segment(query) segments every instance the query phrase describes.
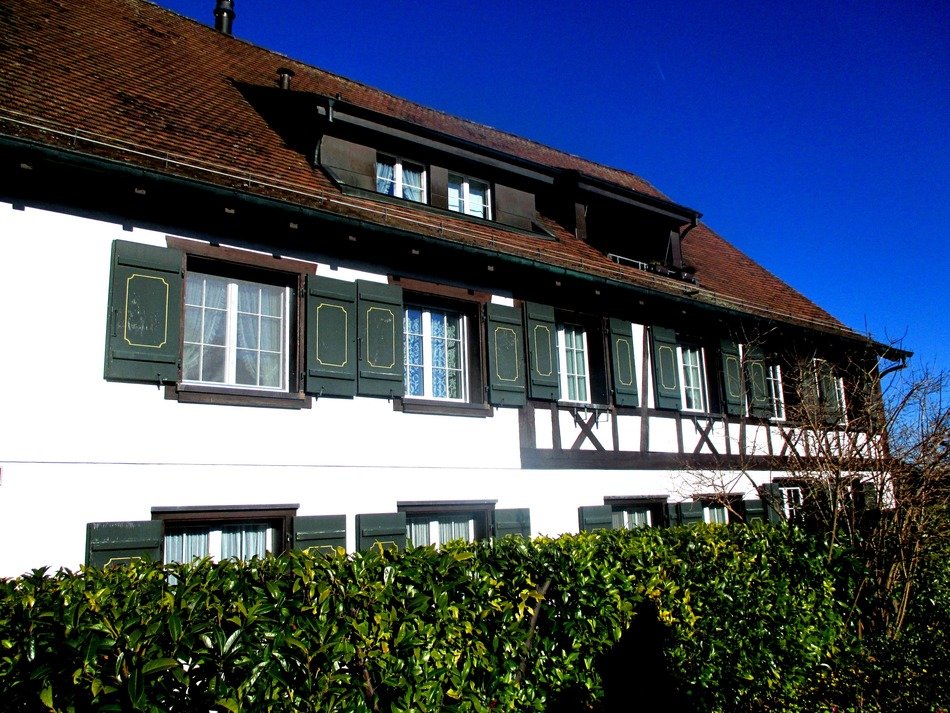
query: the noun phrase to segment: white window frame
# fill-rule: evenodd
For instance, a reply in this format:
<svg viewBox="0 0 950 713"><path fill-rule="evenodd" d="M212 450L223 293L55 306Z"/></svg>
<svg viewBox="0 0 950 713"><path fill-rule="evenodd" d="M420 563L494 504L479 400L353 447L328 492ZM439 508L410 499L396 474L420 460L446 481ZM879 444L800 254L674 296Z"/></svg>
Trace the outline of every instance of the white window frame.
<svg viewBox="0 0 950 713"><path fill-rule="evenodd" d="M404 349L404 377L406 385L405 398L435 400L462 403L468 401L469 396L468 371L468 326L466 314L452 309L407 304L405 308L403 329ZM434 366L431 359L433 342L432 329L432 313L455 317L458 321L460 362L459 367L445 369L459 372L460 377L461 393L459 397L439 396L434 395L433 379L434 375ZM422 312L422 332L423 352L423 365L410 365L410 360L409 338L416 335L410 332L408 326L409 314L412 309ZM421 366L423 370L423 394L409 394L409 373L410 366L416 367Z"/></svg>
<svg viewBox="0 0 950 713"><path fill-rule="evenodd" d="M802 488L799 486L780 486L779 490L781 498L782 509L786 520L791 521L797 518L801 512L803 497Z"/></svg>
<svg viewBox="0 0 950 713"><path fill-rule="evenodd" d="M778 363L766 364L766 381L771 404L772 416L772 420L777 421L784 421L786 417L784 391L782 377L781 367Z"/></svg>
<svg viewBox="0 0 950 713"><path fill-rule="evenodd" d="M187 272L185 280L208 279L226 283L225 320L225 369L223 381L213 381L202 379L186 379L183 372L182 383L213 387L245 389L259 391L287 393L289 388L290 328L291 296L293 291L289 287L248 280L232 278L203 272ZM238 329L239 304L238 293L239 285L245 285L278 289L282 294L281 302L280 369L279 385L273 386L237 383ZM194 305L187 302L187 287L185 310L193 306L201 311L201 326L199 330L199 341L195 342L186 341L187 333L183 326L183 351L189 345L195 345L199 350L199 375L203 370L204 348L210 346L216 348L221 345L204 344L204 322L208 312L215 309L204 304L205 285L202 285L202 304ZM258 339L257 354L263 353ZM261 374L258 369L258 381Z"/></svg>
<svg viewBox="0 0 950 713"><path fill-rule="evenodd" d="M572 403L591 403L591 378L587 334L587 330L581 325L566 323L556 324L557 338L558 373L559 381L559 400ZM580 350L575 346L569 349L567 345L568 330L576 337L580 335L582 344ZM575 368L570 373L568 369L568 352L573 352ZM576 370L579 354L584 370L583 375ZM572 384L576 393L576 398L570 398L570 393ZM583 393L581 393L579 380L583 379Z"/></svg>
<svg viewBox="0 0 950 713"><path fill-rule="evenodd" d="M387 154L377 154L375 178L378 193L424 204L427 204L427 173L426 168L423 164ZM404 166L416 169L421 173L421 197L417 200L404 195L404 189L403 174ZM379 165L393 166L393 176L392 181L393 193L378 190L379 176Z"/></svg>
<svg viewBox="0 0 950 713"><path fill-rule="evenodd" d="M703 413L708 412L708 404L704 347L687 343L678 345L681 374L680 385L682 410L690 412ZM688 393L698 397L699 407L689 406ZM698 364L687 364L687 354L695 354ZM697 378L699 383L694 383L693 377Z"/></svg>
<svg viewBox="0 0 950 713"><path fill-rule="evenodd" d="M450 173L448 177L448 188L452 188L453 184L458 184L459 190L459 204L454 207L450 201L447 208L451 211L461 213L465 215L491 220L492 216L491 207L491 185L486 181L472 178L462 174ZM484 187L484 198L481 212L473 212L471 202L471 184L478 184Z"/></svg>

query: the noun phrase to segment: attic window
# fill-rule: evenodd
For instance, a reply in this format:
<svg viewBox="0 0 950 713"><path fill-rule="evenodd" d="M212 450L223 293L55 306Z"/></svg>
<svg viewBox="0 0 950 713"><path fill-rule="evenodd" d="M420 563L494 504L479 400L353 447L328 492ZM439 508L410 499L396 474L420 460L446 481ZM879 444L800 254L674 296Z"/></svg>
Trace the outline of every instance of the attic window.
<svg viewBox="0 0 950 713"><path fill-rule="evenodd" d="M448 177L448 206L449 210L480 218L491 219L490 192L489 185L485 182L473 179L460 175L450 173Z"/></svg>
<svg viewBox="0 0 950 713"><path fill-rule="evenodd" d="M426 203L426 176L425 169L422 165L409 162L402 159L386 155L378 154L376 162L376 191L385 195L394 196L421 203Z"/></svg>

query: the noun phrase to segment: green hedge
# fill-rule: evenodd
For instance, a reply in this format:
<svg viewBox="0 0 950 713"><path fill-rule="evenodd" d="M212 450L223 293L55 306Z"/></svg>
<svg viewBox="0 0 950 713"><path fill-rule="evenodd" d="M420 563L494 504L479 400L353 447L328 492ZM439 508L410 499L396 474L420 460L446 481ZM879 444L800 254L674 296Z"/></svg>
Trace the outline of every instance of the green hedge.
<svg viewBox="0 0 950 713"><path fill-rule="evenodd" d="M702 527L594 533L528 542L514 537L491 543L328 557L294 553L250 561L166 566L138 561L120 569L44 572L0 582L0 706L9 711L208 710L293 711L529 711L634 709L619 702L667 700L667 710L821 710L841 652L843 611L824 547L793 527Z"/></svg>

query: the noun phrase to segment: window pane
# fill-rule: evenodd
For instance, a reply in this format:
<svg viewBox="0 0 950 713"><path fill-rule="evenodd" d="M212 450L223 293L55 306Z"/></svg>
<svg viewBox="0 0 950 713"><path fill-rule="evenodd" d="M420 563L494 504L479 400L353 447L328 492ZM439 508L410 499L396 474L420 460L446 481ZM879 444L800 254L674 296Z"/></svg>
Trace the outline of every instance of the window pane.
<svg viewBox="0 0 950 713"><path fill-rule="evenodd" d="M221 559L229 558L248 559L255 557L263 557L269 549L267 539L268 528L266 524L242 524L224 526L221 530Z"/></svg>
<svg viewBox="0 0 950 713"><path fill-rule="evenodd" d="M237 329L237 348L258 349L258 331L259 323L258 319L255 315L241 314L238 316Z"/></svg>
<svg viewBox="0 0 950 713"><path fill-rule="evenodd" d="M216 383L225 383L226 348L221 347L207 346L202 350L201 381Z"/></svg>
<svg viewBox="0 0 950 713"><path fill-rule="evenodd" d="M227 329L226 318L226 310L206 308L204 312L203 331L203 341L205 344L218 345L224 345L225 343Z"/></svg>
<svg viewBox="0 0 950 713"><path fill-rule="evenodd" d="M279 318L267 317L262 317L260 325L260 349L274 352L280 352L282 346L281 331L282 323Z"/></svg>
<svg viewBox="0 0 950 713"><path fill-rule="evenodd" d="M258 386L258 352L238 348L236 356L235 375L236 384Z"/></svg>
<svg viewBox="0 0 950 713"><path fill-rule="evenodd" d="M413 546L424 546L435 543L430 542L429 531L430 533L428 518L415 518L407 520L407 535L408 539Z"/></svg>
<svg viewBox="0 0 950 713"><path fill-rule="evenodd" d="M412 201L421 202L424 200L424 191L423 178L424 172L422 167L403 164L402 176L403 180L402 193L403 197Z"/></svg>
<svg viewBox="0 0 950 713"><path fill-rule="evenodd" d="M381 158L377 161L376 168L376 190L381 193L388 195L395 195L395 165L391 160Z"/></svg>
<svg viewBox="0 0 950 713"><path fill-rule="evenodd" d="M463 190L461 179L455 176L450 176L448 183L448 207L450 211L462 212Z"/></svg>
<svg viewBox="0 0 950 713"><path fill-rule="evenodd" d="M259 361L259 386L277 388L282 386L282 375L281 370L282 362L282 358L279 354L269 353L261 353Z"/></svg>
<svg viewBox="0 0 950 713"><path fill-rule="evenodd" d="M261 314L273 317L282 317L283 313L284 297L285 291L281 288L269 286L262 286L261 291Z"/></svg>
<svg viewBox="0 0 950 713"><path fill-rule="evenodd" d="M438 517L439 529L439 544L444 544L450 541L460 539L466 541L470 541L470 528L471 518L467 516L458 516L442 515Z"/></svg>
<svg viewBox="0 0 950 713"><path fill-rule="evenodd" d="M209 555L209 537L206 529L189 528L166 534L164 541L164 562L169 563L174 562L187 563L197 558L202 558Z"/></svg>
<svg viewBox="0 0 950 713"><path fill-rule="evenodd" d="M198 342L201 332L201 326L202 312L200 307L190 305L185 307L184 332L183 341L194 343Z"/></svg>
<svg viewBox="0 0 950 713"><path fill-rule="evenodd" d="M187 381L199 381L201 376L200 371L201 350L199 346L192 344L185 344L183 348L183 371L182 378Z"/></svg>
<svg viewBox="0 0 950 713"><path fill-rule="evenodd" d="M450 371L448 374L448 379L447 394L448 398L459 399L464 398L462 373L459 371Z"/></svg>
<svg viewBox="0 0 950 713"><path fill-rule="evenodd" d="M471 215L481 217L486 217L485 213L487 186L477 181L469 181L469 203L467 212Z"/></svg>
<svg viewBox="0 0 950 713"><path fill-rule="evenodd" d="M256 285L237 282L238 296L238 311L247 313L256 314L260 313L260 287Z"/></svg>
<svg viewBox="0 0 950 713"><path fill-rule="evenodd" d="M445 369L437 368L433 368L432 373L432 396L435 398L448 398L449 396L447 391L446 374Z"/></svg>

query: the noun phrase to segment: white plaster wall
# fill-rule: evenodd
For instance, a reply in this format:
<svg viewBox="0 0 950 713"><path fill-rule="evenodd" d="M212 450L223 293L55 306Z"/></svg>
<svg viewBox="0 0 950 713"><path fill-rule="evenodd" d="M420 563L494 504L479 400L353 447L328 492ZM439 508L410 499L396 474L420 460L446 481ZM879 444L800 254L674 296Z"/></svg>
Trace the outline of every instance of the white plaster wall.
<svg viewBox="0 0 950 713"><path fill-rule="evenodd" d="M117 238L165 246L164 234L36 210L20 211L0 202L0 388L0 576L14 576L40 565L76 567L83 561L87 522L149 519L152 506L298 504L301 515L346 513L349 548L354 546L354 518L357 513L394 512L399 500L497 499L497 507L530 507L533 534L555 535L577 530L577 506L602 504L605 496L670 494L676 501L679 475L668 471L533 471L520 469L518 409L496 409L492 418L444 417L396 412L385 399L315 400L311 409L291 410L177 403L164 398L164 391L151 386L105 382L102 375L111 244ZM676 452L674 419L654 419L650 426L650 449ZM639 447L639 417L629 417L619 424L622 448ZM535 412L539 447L550 447L551 419L548 410ZM383 279L377 276L319 266L319 271L341 279ZM612 448L611 424L605 420L595 432L605 447ZM578 430L567 413L561 440L569 447ZM635 331L638 367L645 368L641 331Z"/></svg>
<svg viewBox="0 0 950 713"><path fill-rule="evenodd" d="M152 507L200 505L299 504L298 514L346 514L348 549L355 549L355 517L358 513L395 512L397 500L497 499L497 507L531 507L532 535L555 535L578 530L577 509L579 505L602 505L606 496L669 495L671 501L682 500L702 485L708 493L708 483L694 482L692 475L667 471L608 471L491 469L466 467L406 468L329 465L304 466L96 463L4 463L0 495L0 577L15 576L39 566L76 568L83 562L87 522L150 519ZM753 496L750 484L739 474L721 474L722 482L734 482L734 490Z"/></svg>

